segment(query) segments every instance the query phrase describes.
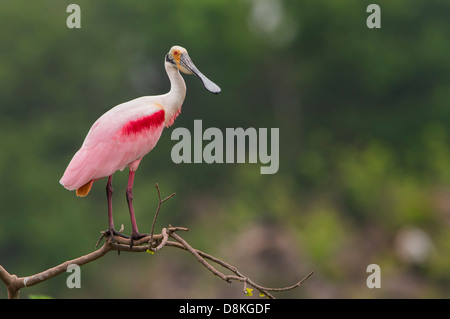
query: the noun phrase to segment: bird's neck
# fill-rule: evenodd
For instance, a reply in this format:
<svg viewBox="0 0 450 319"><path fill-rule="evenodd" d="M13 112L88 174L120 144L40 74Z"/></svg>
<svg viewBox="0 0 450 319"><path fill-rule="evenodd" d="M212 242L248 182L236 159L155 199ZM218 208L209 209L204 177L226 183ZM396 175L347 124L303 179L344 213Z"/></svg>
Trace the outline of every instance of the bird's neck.
<svg viewBox="0 0 450 319"><path fill-rule="evenodd" d="M167 74L170 80L171 87L169 93L164 95L164 106L166 114L165 118L165 126L168 127L172 125L175 119L179 114L181 110L181 107L184 101L186 93L186 87L185 82L179 71L166 62L165 67Z"/></svg>

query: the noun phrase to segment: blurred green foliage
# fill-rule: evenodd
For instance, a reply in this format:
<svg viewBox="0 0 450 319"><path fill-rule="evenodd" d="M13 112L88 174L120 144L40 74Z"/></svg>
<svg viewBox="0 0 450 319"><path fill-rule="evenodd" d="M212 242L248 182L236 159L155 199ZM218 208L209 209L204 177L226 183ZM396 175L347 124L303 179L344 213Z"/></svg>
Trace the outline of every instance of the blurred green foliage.
<svg viewBox="0 0 450 319"><path fill-rule="evenodd" d="M157 202L156 181L164 194L177 193L162 209L158 227L170 224L189 227L191 231L183 236L194 246L230 262L262 285L287 286L313 270L316 274L298 289L278 295L290 298L417 298L448 298L450 291L450 45L450 2L442 0L421 1L415 0L377 1L381 8L382 29L367 29L367 1L347 0L292 1L288 0L194 1L80 0L82 29L66 28L68 1L36 0L0 0L0 265L20 276L31 275L92 250L100 232L107 224L104 181L97 182L88 198L80 199L57 183L94 120L113 106L139 96L161 94L170 89L162 58L174 43L186 47L197 66L223 89L219 96L207 93L195 77L185 76L188 91L181 115L172 127L165 130L156 148L142 161L135 180L135 207L140 231L149 231ZM22 291L22 297L50 295L54 298L124 297L136 298L245 297L239 284L225 285L202 268L190 255L168 248L156 254L111 254L82 268L82 289L67 289L64 275ZM172 129L176 127L193 128L193 119L203 119L203 127L280 127L280 169L276 175L259 175L259 164L174 164L170 157ZM114 174L114 206L116 227L123 222L126 233L130 228L125 198L126 172ZM382 289L368 289L366 267L375 262L382 269Z"/></svg>

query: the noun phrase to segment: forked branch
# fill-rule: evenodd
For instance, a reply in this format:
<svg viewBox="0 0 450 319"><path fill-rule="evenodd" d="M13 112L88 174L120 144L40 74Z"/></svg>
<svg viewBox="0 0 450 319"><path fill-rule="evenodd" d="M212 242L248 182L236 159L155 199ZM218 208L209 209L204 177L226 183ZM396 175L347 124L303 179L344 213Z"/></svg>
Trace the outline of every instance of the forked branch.
<svg viewBox="0 0 450 319"><path fill-rule="evenodd" d="M68 266L74 264L80 266L96 260L111 251L146 252L153 254L158 251L167 246L182 249L187 251L209 271L226 282L238 281L244 284L243 290L246 295L252 295L252 290L249 286L259 291L260 296L264 296L268 298L276 298L270 293L285 291L297 288L314 273L311 272L298 282L290 286L279 288L275 288L265 287L256 283L247 276L243 274L235 267L218 258L194 248L185 240L175 232L184 231L188 231L188 229L183 227L174 227L170 226L162 229L161 234L154 234L154 230L156 223L162 204L175 195L175 192L162 200L158 184L156 185L159 200L152 226L150 235L134 241L132 246L129 239L118 236L111 237L104 232L97 243L97 245L105 238L104 244L98 249L86 255L73 259L34 275L26 277L20 277L9 274L0 264L0 279L5 285L7 289L9 299L15 299L19 298L20 290L26 287L31 287L67 271ZM231 274L226 275L214 267L210 262L229 270ZM170 237L175 241L169 240Z"/></svg>

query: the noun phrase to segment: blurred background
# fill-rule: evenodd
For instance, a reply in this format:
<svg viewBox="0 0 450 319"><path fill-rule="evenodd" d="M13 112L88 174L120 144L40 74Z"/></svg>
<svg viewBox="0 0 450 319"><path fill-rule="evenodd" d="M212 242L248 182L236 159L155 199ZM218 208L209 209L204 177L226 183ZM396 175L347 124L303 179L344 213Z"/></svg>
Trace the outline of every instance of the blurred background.
<svg viewBox="0 0 450 319"><path fill-rule="evenodd" d="M140 232L149 232L157 204L156 182L164 196L177 193L161 210L157 231L169 224L188 227L190 231L181 235L193 246L230 263L264 286L283 287L298 281L313 270L315 274L298 289L275 295L281 298L448 298L450 294L450 2L442 0L423 1L415 0L377 1L381 8L381 30L366 27L368 1L352 0L291 1L287 0L98 1L76 0L81 9L81 30L66 27L68 1L38 0L0 1L0 263L7 271L24 277L92 251L101 231L107 229L106 180L96 182L88 198L78 198L58 184L63 172L94 121L111 107L140 96L163 94L170 88L163 64L165 54L175 44L186 47L198 68L223 89L218 96L206 92L197 78L185 75L188 90L181 114L173 126L165 130L156 148L142 162L135 179L134 202ZM112 253L81 268L81 289L67 289L65 275L21 291L22 299L36 294L59 298L244 298L241 283L226 284L206 270L188 253L167 247L156 254ZM280 168L275 175L260 175L260 164L174 164L169 154L176 143L169 138L176 127L193 128L193 120L202 119L204 128L280 128ZM127 235L131 230L125 195L128 172L115 173L113 202L117 229L124 223ZM381 266L381 289L369 289L366 285L368 264ZM0 297L6 297L6 289L0 289Z"/></svg>

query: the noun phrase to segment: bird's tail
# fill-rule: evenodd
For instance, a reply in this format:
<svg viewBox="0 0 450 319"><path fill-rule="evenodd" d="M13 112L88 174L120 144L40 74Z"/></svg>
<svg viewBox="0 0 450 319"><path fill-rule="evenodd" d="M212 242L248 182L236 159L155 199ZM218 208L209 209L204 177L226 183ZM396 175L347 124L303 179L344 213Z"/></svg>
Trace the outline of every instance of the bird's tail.
<svg viewBox="0 0 450 319"><path fill-rule="evenodd" d="M76 190L76 195L79 197L85 197L90 192L92 185L94 181L95 180L90 180L89 182L77 189Z"/></svg>

